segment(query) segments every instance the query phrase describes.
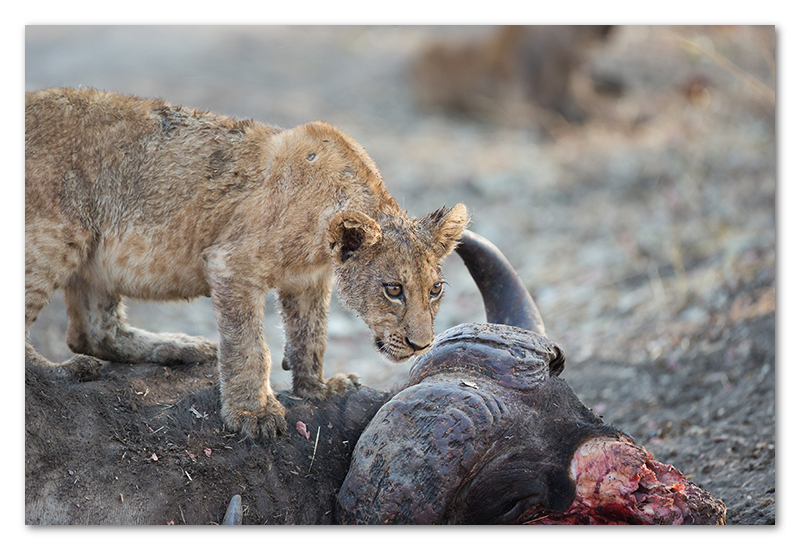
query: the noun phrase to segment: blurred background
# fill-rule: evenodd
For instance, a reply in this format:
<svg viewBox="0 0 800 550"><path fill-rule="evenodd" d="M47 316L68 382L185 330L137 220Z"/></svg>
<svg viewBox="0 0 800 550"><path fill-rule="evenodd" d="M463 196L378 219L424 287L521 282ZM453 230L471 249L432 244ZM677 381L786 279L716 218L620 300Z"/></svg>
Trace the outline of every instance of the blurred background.
<svg viewBox="0 0 800 550"><path fill-rule="evenodd" d="M551 338L565 349L568 360L564 375L587 406L630 433L662 462L670 462L727 503L732 523L775 523L775 299L776 225L775 28L771 26L640 26L526 27L402 26L27 26L25 33L25 90L55 86L92 87L163 99L169 102L285 127L325 119L360 142L375 160L393 197L413 216L464 201L472 214L472 229L494 242L515 266L537 302ZM407 381L408 365L387 364L373 349L367 327L350 313L341 311L334 296L325 373L356 372L372 387L385 390ZM201 299L187 304L127 303L131 324L154 331L190 333L218 340L209 300ZM455 254L444 265L449 286L437 320L437 332L463 322L485 321L480 295ZM41 314L30 335L35 348L54 361L70 357L65 342L66 317L60 293ZM265 329L275 365L279 365L283 338L273 297L267 303ZM291 388L290 375L277 367L271 374L275 389Z"/></svg>

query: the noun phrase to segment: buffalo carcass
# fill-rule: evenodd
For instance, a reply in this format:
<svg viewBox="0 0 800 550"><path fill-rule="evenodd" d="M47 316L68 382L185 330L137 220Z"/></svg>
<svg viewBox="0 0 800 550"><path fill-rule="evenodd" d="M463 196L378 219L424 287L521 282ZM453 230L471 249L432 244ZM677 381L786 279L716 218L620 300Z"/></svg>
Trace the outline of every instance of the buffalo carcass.
<svg viewBox="0 0 800 550"><path fill-rule="evenodd" d="M210 365L195 365L182 370L149 365L107 365L99 381L80 383L56 379L34 368L26 368L26 523L213 523L222 520L250 523L723 523L725 506L689 482L672 467L659 464L618 429L608 426L582 405L567 384L557 377L565 362L561 349L547 339L535 304L499 250L473 233L466 232L458 249L483 295L490 324L463 324L438 336L436 348L413 365L409 385L395 396L365 388L324 402L312 403L283 392L278 397L285 406L292 433L271 443L253 442L225 430L218 416L218 396Z"/></svg>
<svg viewBox="0 0 800 550"><path fill-rule="evenodd" d="M606 424L581 402L566 382L558 377L566 365L562 348L548 339L537 307L503 256L491 243L467 231L459 250L485 300L488 320L504 324L463 324L439 334L431 351L417 359L411 370L409 385L380 408L359 439L348 474L338 496L338 518L342 523L459 524L512 523L549 524L724 524L725 505L691 482L672 466L661 464L618 428Z"/></svg>

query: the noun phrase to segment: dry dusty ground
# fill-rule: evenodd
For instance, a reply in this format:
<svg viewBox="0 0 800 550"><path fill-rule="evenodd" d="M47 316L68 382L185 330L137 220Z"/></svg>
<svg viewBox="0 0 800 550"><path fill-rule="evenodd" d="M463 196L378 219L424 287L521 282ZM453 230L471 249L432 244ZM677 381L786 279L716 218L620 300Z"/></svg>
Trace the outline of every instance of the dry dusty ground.
<svg viewBox="0 0 800 550"><path fill-rule="evenodd" d="M774 30L770 28L620 27L593 53L584 70L623 83L621 97L583 95L590 116L583 126L554 123L545 128L497 120L475 120L419 111L409 93L407 63L434 37L466 38L491 32L480 28L380 27L240 27L234 28L28 27L26 31L26 90L55 86L89 86L148 96L288 127L313 119L328 120L357 139L375 159L391 192L412 215L420 216L444 204L467 203L473 215L472 229L498 244L518 270L537 301L551 337L565 348L569 358L564 375L585 403L629 433L661 462L671 463L727 504L729 524L775 523L775 385L776 179ZM384 390L405 380L408 366L387 365L372 349L367 329L358 319L334 307L325 373L357 371L368 385ZM129 303L129 317L135 325L159 331L181 331L216 338L210 304L204 299L188 304L164 305ZM465 269L454 256L445 267L450 286L436 324L439 330L461 322L483 321L482 305ZM64 304L59 294L41 316L31 336L35 346L52 360L66 357ZM270 300L265 326L274 357L279 358L282 341L278 317ZM288 375L276 368L272 385L285 389L290 383Z"/></svg>

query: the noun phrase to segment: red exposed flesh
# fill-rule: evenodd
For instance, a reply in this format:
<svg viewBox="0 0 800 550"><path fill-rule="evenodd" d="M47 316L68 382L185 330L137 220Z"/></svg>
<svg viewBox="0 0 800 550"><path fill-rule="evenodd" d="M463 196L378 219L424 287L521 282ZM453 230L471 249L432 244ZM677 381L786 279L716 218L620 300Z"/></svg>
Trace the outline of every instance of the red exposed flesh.
<svg viewBox="0 0 800 550"><path fill-rule="evenodd" d="M603 438L585 441L574 454L571 466L571 472L576 484L576 495L570 508L564 512L547 510L540 507L529 510L519 519L521 523L540 524L725 524L725 505L689 481L676 468L655 461L650 453L630 442Z"/></svg>

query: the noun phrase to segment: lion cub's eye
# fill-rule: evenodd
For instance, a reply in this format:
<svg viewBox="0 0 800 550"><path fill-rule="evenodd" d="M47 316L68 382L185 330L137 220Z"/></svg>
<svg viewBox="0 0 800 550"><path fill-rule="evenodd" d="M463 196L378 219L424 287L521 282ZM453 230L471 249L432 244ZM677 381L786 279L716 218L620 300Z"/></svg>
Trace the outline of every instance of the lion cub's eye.
<svg viewBox="0 0 800 550"><path fill-rule="evenodd" d="M441 282L437 282L431 287L430 292L430 296L434 298L439 296L441 294L443 287L443 283Z"/></svg>
<svg viewBox="0 0 800 550"><path fill-rule="evenodd" d="M387 296L391 298L399 298L403 293L403 289L402 285L398 284L391 283L384 285L384 290Z"/></svg>
<svg viewBox="0 0 800 550"><path fill-rule="evenodd" d="M307 160L309 161L313 161L315 160L317 156L316 153L312 153L308 155Z"/></svg>

